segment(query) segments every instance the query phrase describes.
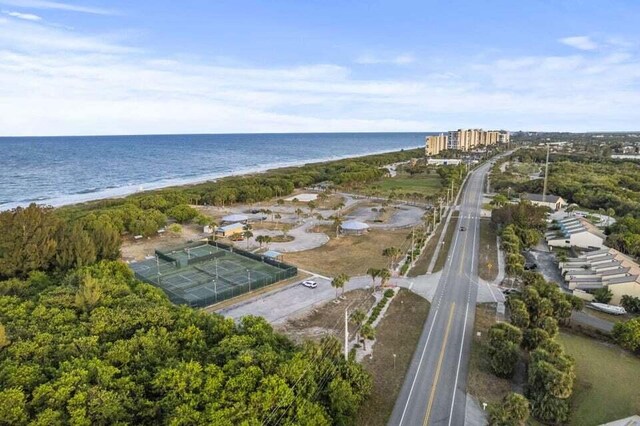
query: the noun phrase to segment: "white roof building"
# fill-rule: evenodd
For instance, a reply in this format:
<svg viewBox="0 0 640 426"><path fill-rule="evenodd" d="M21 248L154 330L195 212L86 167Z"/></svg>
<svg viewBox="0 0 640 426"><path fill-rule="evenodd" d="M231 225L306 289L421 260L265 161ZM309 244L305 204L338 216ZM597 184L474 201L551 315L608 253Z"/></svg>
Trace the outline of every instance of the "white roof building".
<svg viewBox="0 0 640 426"><path fill-rule="evenodd" d="M224 223L232 223L245 222L250 218L246 215L242 214L233 214L222 217L222 221Z"/></svg>
<svg viewBox="0 0 640 426"><path fill-rule="evenodd" d="M560 229L556 231L550 231L545 234L545 238L550 248L557 247L576 247L586 249L602 248L606 237L598 228L590 224L586 219L578 218L566 218L558 222Z"/></svg>

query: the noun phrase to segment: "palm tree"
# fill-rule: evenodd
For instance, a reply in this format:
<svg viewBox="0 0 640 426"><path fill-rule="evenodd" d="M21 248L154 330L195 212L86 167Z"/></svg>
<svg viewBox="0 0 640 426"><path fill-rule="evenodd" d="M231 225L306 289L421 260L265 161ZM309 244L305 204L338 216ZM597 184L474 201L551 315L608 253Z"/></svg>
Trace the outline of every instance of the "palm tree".
<svg viewBox="0 0 640 426"><path fill-rule="evenodd" d="M317 208L318 206L316 202L314 201L309 201L307 204L307 206L309 210L310 214L313 214L313 210Z"/></svg>
<svg viewBox="0 0 640 426"><path fill-rule="evenodd" d="M282 217L279 213L275 213L274 218L276 222L276 229L279 225L279 222Z"/></svg>
<svg viewBox="0 0 640 426"><path fill-rule="evenodd" d="M333 225L336 231L336 238L339 238L339 231L341 226L343 222L341 218L338 216L337 216L334 218Z"/></svg>
<svg viewBox="0 0 640 426"><path fill-rule="evenodd" d="M262 246L262 244L267 242L268 241L266 240L271 238L265 235L258 235L255 239L255 241L259 243L260 249Z"/></svg>
<svg viewBox="0 0 640 426"><path fill-rule="evenodd" d="M334 208L334 210L336 210L339 216L341 210L345 207L345 203L342 201L340 201Z"/></svg>
<svg viewBox="0 0 640 426"><path fill-rule="evenodd" d="M366 349L366 340L373 340L375 337L375 330L370 324L366 323L361 327L360 331L360 335L364 338L363 343L363 347L365 351Z"/></svg>
<svg viewBox="0 0 640 426"><path fill-rule="evenodd" d="M335 298L337 301L338 297L338 289L344 287L345 282L342 280L341 273L333 278L330 285L336 289L336 296Z"/></svg>
<svg viewBox="0 0 640 426"><path fill-rule="evenodd" d="M381 280L381 287L384 287L386 283L390 280L391 276L391 273L388 268L387 270L385 267L385 269L381 269L379 272L379 276Z"/></svg>
<svg viewBox="0 0 640 426"><path fill-rule="evenodd" d="M365 320L366 316L366 314L360 309L356 309L351 315L351 319L356 325L356 341L359 342L360 338L360 329L364 320Z"/></svg>
<svg viewBox="0 0 640 426"><path fill-rule="evenodd" d="M391 262L392 269L397 260L402 254L402 252L399 248L395 247L391 247L385 248L382 253L383 256L386 257L390 258Z"/></svg>
<svg viewBox="0 0 640 426"><path fill-rule="evenodd" d="M291 229L291 224L286 223L284 224L283 225L283 229L282 227L283 235L286 237L288 237L288 233Z"/></svg>
<svg viewBox="0 0 640 426"><path fill-rule="evenodd" d="M303 213L303 211L299 208L298 207L295 211L296 216L297 214L298 219L300 219L300 217Z"/></svg>
<svg viewBox="0 0 640 426"><path fill-rule="evenodd" d="M349 280L350 280L350 276L344 273L341 273L337 276L339 276L342 282L342 287L341 285L342 292L341 290L342 295L344 295L345 287Z"/></svg>
<svg viewBox="0 0 640 426"><path fill-rule="evenodd" d="M242 234L243 236L246 240L247 250L249 247L249 239L254 235L252 231L248 230L245 230Z"/></svg>
<svg viewBox="0 0 640 426"><path fill-rule="evenodd" d="M376 283L376 277L377 279L380 275L381 270L379 269L373 268L369 268L366 272L372 279L373 284L372 286L375 291Z"/></svg>

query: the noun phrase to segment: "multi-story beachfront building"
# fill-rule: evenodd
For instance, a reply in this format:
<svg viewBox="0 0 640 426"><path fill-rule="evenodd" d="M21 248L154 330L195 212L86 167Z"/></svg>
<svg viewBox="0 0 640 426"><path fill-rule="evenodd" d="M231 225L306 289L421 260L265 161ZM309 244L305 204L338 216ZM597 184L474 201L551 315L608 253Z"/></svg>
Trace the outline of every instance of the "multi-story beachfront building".
<svg viewBox="0 0 640 426"><path fill-rule="evenodd" d="M426 155L431 156L439 154L442 150L453 150L468 151L480 146L485 146L494 145L500 143L508 143L510 139L510 135L508 131L500 130L490 130L486 131L481 129L460 129L435 136L428 136L426 139Z"/></svg>

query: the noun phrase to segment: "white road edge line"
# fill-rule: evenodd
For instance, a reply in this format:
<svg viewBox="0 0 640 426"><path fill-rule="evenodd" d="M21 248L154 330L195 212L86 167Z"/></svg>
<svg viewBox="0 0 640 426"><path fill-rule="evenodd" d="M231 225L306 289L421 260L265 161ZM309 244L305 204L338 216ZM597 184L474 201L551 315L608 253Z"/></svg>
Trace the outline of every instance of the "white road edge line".
<svg viewBox="0 0 640 426"><path fill-rule="evenodd" d="M448 426L451 426L452 420L453 410L455 403L455 396L458 384L460 368L461 364L461 359L464 347L464 342L466 331L468 316L470 302L469 298L470 294L469 290L467 299L467 303L463 328L463 332L461 338L461 343L455 378L452 396L451 406L449 416ZM477 219L474 228L474 234L472 250L472 258L471 267L472 273L475 259L476 248L476 238L478 231L478 223ZM476 206L476 209L479 208L479 201Z"/></svg>

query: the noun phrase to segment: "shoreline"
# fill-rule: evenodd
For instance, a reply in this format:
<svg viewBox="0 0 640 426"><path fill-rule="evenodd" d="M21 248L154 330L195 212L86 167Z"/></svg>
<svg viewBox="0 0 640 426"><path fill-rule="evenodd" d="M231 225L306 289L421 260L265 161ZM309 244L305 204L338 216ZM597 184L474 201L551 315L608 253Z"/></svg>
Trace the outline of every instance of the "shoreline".
<svg viewBox="0 0 640 426"><path fill-rule="evenodd" d="M423 148L414 146L375 151L353 155L335 156L299 161L274 163L261 167L246 168L227 173L219 173L171 179L161 179L157 181L138 184L134 184L113 188L107 188L93 192L86 192L67 195L53 198L13 202L0 204L0 212L14 209L18 207L26 207L33 203L44 206L50 206L56 208L110 199L117 199L140 193L178 187L185 187L206 182L214 182L219 179L248 175L259 174L280 169L295 167L302 167L308 164L314 164L358 158Z"/></svg>

